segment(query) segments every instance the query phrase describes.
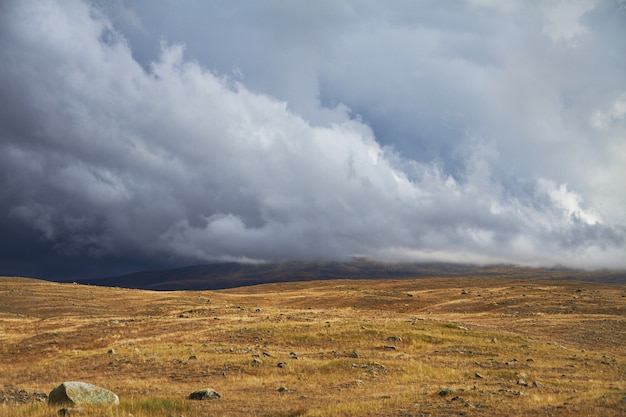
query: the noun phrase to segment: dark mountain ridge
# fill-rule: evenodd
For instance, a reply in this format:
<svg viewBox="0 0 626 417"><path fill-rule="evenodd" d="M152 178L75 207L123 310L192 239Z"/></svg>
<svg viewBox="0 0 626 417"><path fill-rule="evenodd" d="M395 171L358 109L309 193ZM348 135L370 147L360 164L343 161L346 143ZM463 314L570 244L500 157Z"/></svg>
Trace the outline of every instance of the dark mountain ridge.
<svg viewBox="0 0 626 417"><path fill-rule="evenodd" d="M626 271L605 270L601 271L588 271L563 268L534 268L509 265L493 265L483 266L447 263L388 263L359 260L350 262L297 261L278 263L248 264L232 262L206 264L173 269L146 271L111 277L79 280L79 283L102 286L158 290L212 290L280 282L344 279L391 279L471 277L490 277L587 281L606 283L626 283Z"/></svg>

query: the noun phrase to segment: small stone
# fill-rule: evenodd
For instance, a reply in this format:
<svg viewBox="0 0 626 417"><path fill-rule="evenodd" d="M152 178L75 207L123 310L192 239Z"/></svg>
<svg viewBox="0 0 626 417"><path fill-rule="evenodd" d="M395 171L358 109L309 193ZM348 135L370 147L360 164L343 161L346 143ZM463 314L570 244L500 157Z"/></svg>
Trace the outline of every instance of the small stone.
<svg viewBox="0 0 626 417"><path fill-rule="evenodd" d="M283 362L279 362L277 365L277 367L281 368L285 368L286 367L286 363Z"/></svg>
<svg viewBox="0 0 626 417"><path fill-rule="evenodd" d="M114 355L116 353L115 349L112 348L108 350L107 353L109 355Z"/></svg>
<svg viewBox="0 0 626 417"><path fill-rule="evenodd" d="M456 391L452 388L448 387L444 387L438 391L438 395L442 396L453 395Z"/></svg>
<svg viewBox="0 0 626 417"><path fill-rule="evenodd" d="M296 353L292 352L290 352L289 357L291 359L298 359L298 357Z"/></svg>
<svg viewBox="0 0 626 417"><path fill-rule="evenodd" d="M384 349L392 350L396 350L397 349L396 346L392 345L386 345L385 344Z"/></svg>
<svg viewBox="0 0 626 417"><path fill-rule="evenodd" d="M286 387L282 386L278 388L278 392L282 393L289 392L289 389Z"/></svg>
<svg viewBox="0 0 626 417"><path fill-rule="evenodd" d="M532 384L533 387L540 388L544 386L544 384L538 381L534 381Z"/></svg>
<svg viewBox="0 0 626 417"><path fill-rule="evenodd" d="M190 355L188 359L191 360L196 360L199 358L195 355Z"/></svg>
<svg viewBox="0 0 626 417"><path fill-rule="evenodd" d="M359 353L355 350L353 350L348 356L351 358L359 358Z"/></svg>
<svg viewBox="0 0 626 417"><path fill-rule="evenodd" d="M252 366L256 367L260 366L263 362L259 359L255 358L252 361Z"/></svg>
<svg viewBox="0 0 626 417"><path fill-rule="evenodd" d="M394 342L401 342L402 340L403 339L399 336L389 336L388 338L387 336L387 341Z"/></svg>
<svg viewBox="0 0 626 417"><path fill-rule="evenodd" d="M477 372L475 374L476 377L481 379L485 379L485 377L481 374Z"/></svg>
<svg viewBox="0 0 626 417"><path fill-rule="evenodd" d="M527 382L525 380L521 379L520 378L517 382L517 385L524 386L528 386Z"/></svg>
<svg viewBox="0 0 626 417"><path fill-rule="evenodd" d="M84 409L79 407L77 408L62 408L58 410L58 415L62 417L78 415L84 414Z"/></svg>
<svg viewBox="0 0 626 417"><path fill-rule="evenodd" d="M211 388L203 388L205 389L198 390L191 393L188 397L188 399L193 400L209 400L221 398L221 395L217 392Z"/></svg>

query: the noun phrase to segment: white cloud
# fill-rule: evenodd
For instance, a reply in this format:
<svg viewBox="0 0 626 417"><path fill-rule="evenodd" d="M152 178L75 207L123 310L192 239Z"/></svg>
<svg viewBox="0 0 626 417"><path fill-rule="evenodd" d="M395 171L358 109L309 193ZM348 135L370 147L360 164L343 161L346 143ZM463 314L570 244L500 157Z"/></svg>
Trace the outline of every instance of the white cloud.
<svg viewBox="0 0 626 417"><path fill-rule="evenodd" d="M0 106L0 172L14 184L0 189L0 208L25 229L38 231L58 252L99 256L184 259L198 261L239 259L253 262L299 258L348 258L356 254L391 260L430 260L626 266L620 253L624 248L623 208L615 205L624 195L612 196L599 189L589 192L589 178L569 177L577 169L596 166L585 160L588 138L582 133L572 136L574 116L593 108L586 104L568 112L553 84L551 68L540 68L546 78L536 79L535 69L514 67L523 56L511 55L503 41L480 41L482 35L490 39L494 28L462 27L463 37L449 31L457 15L432 12L442 25L428 28L421 15L390 14L392 26L376 26L366 35L363 26L344 28L329 50L318 54L333 58L325 65L309 55L311 70L303 76L296 67L292 82L306 86L287 101L267 92L254 91L247 83L250 67L242 66L244 78L217 71L190 57L182 44L163 42L158 56L148 66L137 63L130 45L104 16L81 2L43 2L6 5L0 24L1 89L5 98ZM379 135L401 133L415 140L412 150ZM320 81L339 98L325 107ZM623 154L612 154L611 173L623 168ZM603 120L624 118L619 106L613 106ZM615 187L614 179L596 175L595 181ZM346 103L358 105L364 114L354 117ZM443 129L431 119L441 120L444 109L447 114ZM565 161L551 151L565 151ZM478 16L485 20L491 15L481 10ZM149 34L148 22L137 17ZM489 52L477 54L483 45Z"/></svg>
<svg viewBox="0 0 626 417"><path fill-rule="evenodd" d="M556 42L562 41L567 43L571 46L576 46L575 38L586 33L586 28L581 22L582 16L589 11L597 4L597 0L551 0L542 2L542 8L544 12L544 20L543 31L547 34Z"/></svg>

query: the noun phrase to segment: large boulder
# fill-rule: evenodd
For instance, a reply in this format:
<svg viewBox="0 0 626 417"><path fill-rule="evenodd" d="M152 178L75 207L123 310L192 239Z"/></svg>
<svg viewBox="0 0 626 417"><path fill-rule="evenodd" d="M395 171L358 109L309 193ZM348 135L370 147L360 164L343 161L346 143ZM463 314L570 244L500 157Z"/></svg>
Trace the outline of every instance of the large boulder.
<svg viewBox="0 0 626 417"><path fill-rule="evenodd" d="M63 383L51 391L48 397L48 405L67 405L71 406L82 405L97 405L106 406L119 404L119 399L117 395L110 391L85 382L80 382L72 381Z"/></svg>

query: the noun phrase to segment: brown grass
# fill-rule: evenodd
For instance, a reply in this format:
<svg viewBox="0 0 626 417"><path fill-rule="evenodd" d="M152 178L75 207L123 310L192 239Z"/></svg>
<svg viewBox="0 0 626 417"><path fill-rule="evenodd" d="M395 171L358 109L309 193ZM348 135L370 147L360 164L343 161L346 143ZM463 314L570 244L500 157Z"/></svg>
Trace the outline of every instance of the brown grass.
<svg viewBox="0 0 626 417"><path fill-rule="evenodd" d="M216 416L504 416L513 415L540 416L626 416L626 286L571 282L494 279L430 279L391 281L335 281L277 284L218 291L156 292L53 283L21 278L0 278L0 392L5 383L30 391L48 392L62 381L80 380L111 389L120 396L120 407L88 411L88 415L123 417ZM31 403L26 405L0 404L0 416L54 416L57 411L44 404ZM210 386L222 394L219 400L196 402L185 399L191 391ZM453 388L454 394L438 395L443 387ZM288 392L278 392L278 387L288 387Z"/></svg>

